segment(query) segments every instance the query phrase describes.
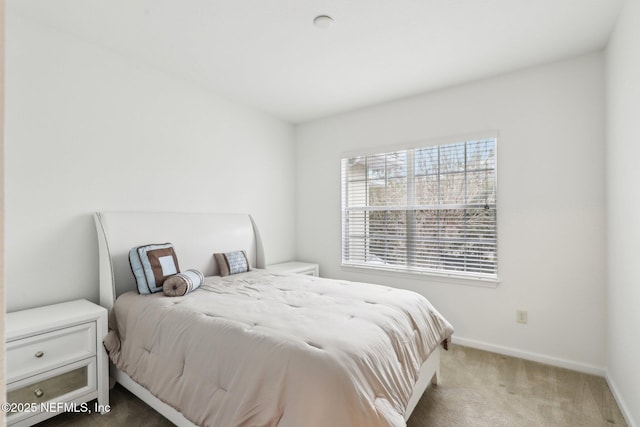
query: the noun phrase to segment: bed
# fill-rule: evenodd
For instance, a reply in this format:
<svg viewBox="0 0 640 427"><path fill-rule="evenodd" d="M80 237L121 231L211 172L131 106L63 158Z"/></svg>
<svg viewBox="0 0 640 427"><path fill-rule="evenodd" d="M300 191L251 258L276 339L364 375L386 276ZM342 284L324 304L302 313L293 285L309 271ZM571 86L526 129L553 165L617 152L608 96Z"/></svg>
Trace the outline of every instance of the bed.
<svg viewBox="0 0 640 427"><path fill-rule="evenodd" d="M446 343L454 329L423 297L412 292L376 285L325 279L311 276L278 274L264 270L265 258L260 235L251 217L244 214L198 213L103 212L94 214L99 244L100 304L110 311L110 332L105 342L112 361L111 377L177 425L312 427L338 426L403 427L429 383L438 383L441 345ZM138 295L128 256L130 248L143 244L169 242L174 245L181 269L197 269L206 276L204 284L197 290L180 297L166 297L161 293ZM212 253L244 250L252 267L252 271L221 277Z"/></svg>

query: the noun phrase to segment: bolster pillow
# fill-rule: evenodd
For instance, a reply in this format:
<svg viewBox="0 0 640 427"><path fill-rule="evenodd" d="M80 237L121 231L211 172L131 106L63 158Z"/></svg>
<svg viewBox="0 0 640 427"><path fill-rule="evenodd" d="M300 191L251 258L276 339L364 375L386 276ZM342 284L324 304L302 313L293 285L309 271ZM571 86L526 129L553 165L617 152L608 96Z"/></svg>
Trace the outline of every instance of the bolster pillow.
<svg viewBox="0 0 640 427"><path fill-rule="evenodd" d="M170 276L163 281L163 290L165 295L170 297L183 296L190 292L191 292L198 288L204 282L204 275L198 270L191 269L180 273Z"/></svg>

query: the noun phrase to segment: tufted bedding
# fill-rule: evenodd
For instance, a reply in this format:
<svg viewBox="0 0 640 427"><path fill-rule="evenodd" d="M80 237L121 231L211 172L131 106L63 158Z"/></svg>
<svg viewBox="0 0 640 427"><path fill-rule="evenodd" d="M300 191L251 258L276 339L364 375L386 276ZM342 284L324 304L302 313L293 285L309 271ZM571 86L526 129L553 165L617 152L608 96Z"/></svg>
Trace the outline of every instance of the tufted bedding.
<svg viewBox="0 0 640 427"><path fill-rule="evenodd" d="M310 276L274 274L263 270L222 277L207 277L200 288L182 297L170 298L161 294L140 295L132 291L121 295L115 303L110 321L113 329L104 342L114 364L157 397L175 408L196 425L211 426L348 427L405 426L404 413L421 365L435 348L452 334L453 328L424 297L409 291L374 285L325 279Z"/></svg>

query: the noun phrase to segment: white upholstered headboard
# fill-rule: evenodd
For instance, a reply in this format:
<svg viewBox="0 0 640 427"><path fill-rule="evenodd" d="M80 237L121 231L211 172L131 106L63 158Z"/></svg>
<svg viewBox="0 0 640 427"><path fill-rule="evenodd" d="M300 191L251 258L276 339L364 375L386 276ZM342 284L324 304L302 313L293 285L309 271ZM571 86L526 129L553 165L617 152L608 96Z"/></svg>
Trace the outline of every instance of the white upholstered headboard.
<svg viewBox="0 0 640 427"><path fill-rule="evenodd" d="M148 244L169 242L173 244L181 270L196 269L200 271L206 276L219 275L218 268L212 253L246 250L252 267L265 268L263 248L259 233L250 215L246 214L144 212L99 212L94 215L97 230L99 247L100 304L110 311L117 296L125 292L137 289L128 258L128 252L133 247Z"/></svg>

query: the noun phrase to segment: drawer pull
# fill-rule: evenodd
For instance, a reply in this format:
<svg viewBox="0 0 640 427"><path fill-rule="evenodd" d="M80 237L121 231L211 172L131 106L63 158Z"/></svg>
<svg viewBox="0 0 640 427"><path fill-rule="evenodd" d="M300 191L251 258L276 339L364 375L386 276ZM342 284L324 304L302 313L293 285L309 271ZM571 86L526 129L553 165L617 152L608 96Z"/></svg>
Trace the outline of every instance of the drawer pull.
<svg viewBox="0 0 640 427"><path fill-rule="evenodd" d="M35 353L35 357L38 358L39 358L43 357L44 353L45 352L39 351Z"/></svg>
<svg viewBox="0 0 640 427"><path fill-rule="evenodd" d="M42 389L40 388L39 388L34 391L35 396L39 398L43 396L44 393Z"/></svg>

